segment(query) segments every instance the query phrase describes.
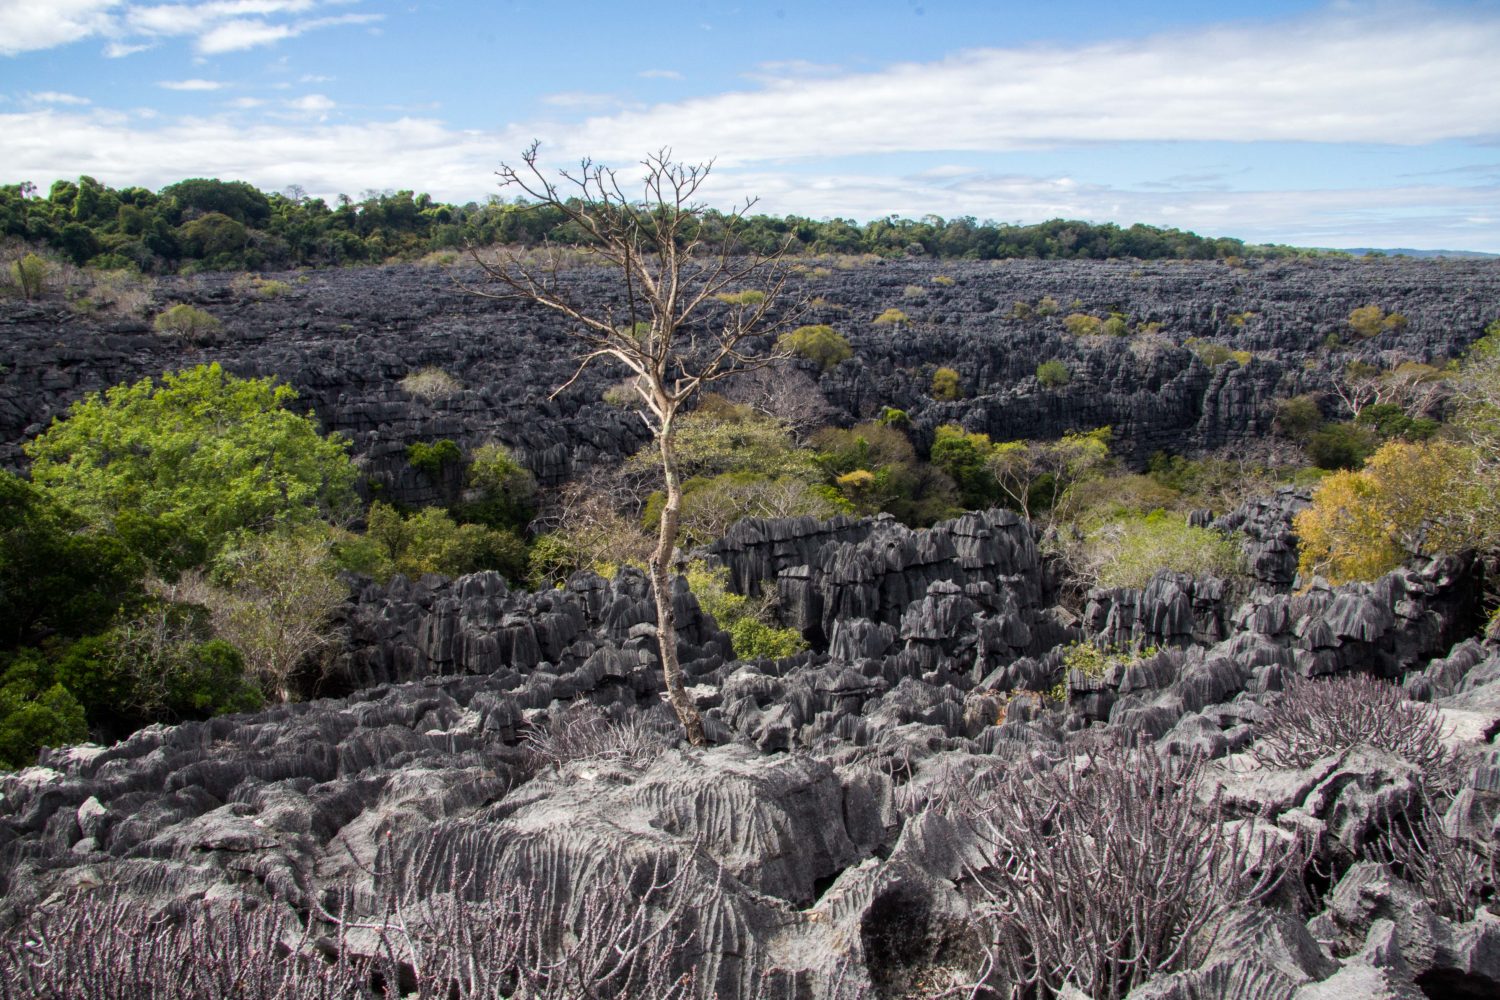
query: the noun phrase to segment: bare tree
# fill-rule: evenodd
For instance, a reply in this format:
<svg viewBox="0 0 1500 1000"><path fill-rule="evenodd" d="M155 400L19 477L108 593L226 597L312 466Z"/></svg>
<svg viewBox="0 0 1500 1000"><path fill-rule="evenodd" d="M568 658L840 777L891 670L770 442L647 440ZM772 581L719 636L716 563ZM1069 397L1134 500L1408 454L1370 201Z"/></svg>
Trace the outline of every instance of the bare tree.
<svg viewBox="0 0 1500 1000"><path fill-rule="evenodd" d="M724 214L711 211L697 198L713 163L681 164L665 148L644 158L640 196L627 195L615 170L585 159L576 172L560 171L556 183L538 165L538 143L524 151L520 167L503 164L498 172L502 187L515 188L535 205L561 214L584 236L579 251L616 269L625 282L623 302L582 299L561 277L563 257L554 247L532 256L503 250L489 257L469 248L490 284L471 290L488 297L521 299L565 316L583 349L577 372L552 395L565 391L594 361L612 360L628 368L660 455L665 487L657 544L648 561L656 605L659 649L670 702L693 745L705 743L702 719L685 689L677 648L671 567L681 508L681 485L674 448L675 420L702 386L784 359L787 353L758 339L785 330L802 310L777 308L790 276L783 262L786 246L768 254L742 253L736 238L753 198Z"/></svg>

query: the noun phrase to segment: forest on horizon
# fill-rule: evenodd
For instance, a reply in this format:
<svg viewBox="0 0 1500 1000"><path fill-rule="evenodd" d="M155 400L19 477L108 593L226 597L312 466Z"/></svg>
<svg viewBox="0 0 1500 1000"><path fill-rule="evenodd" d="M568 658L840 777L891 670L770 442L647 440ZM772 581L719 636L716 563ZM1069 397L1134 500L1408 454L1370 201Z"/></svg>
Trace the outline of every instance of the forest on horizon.
<svg viewBox="0 0 1500 1000"><path fill-rule="evenodd" d="M115 189L84 175L75 182L59 180L44 194L30 182L0 185L0 239L43 248L76 265L157 274L283 269L390 262L456 251L467 245L580 243L584 237L555 209L491 196L485 203L445 204L412 190L365 192L357 199L341 194L332 205L297 188L268 194L243 181L189 178L153 192L139 185ZM867 222L758 214L747 217L737 231L738 245L748 252L767 253L786 243L793 254L920 255L944 259L1212 259L1341 255L1332 251L1259 244L1142 224L1128 226L1059 219L1025 225L927 215L917 220L889 217ZM703 218L708 228L721 224L727 217L710 209Z"/></svg>

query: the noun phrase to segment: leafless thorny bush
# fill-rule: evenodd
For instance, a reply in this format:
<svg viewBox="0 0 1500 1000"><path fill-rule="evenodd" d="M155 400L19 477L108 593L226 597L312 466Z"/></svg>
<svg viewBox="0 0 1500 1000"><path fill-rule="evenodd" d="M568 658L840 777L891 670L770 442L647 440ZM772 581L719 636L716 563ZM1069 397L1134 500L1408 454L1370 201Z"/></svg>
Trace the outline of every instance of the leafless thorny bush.
<svg viewBox="0 0 1500 1000"><path fill-rule="evenodd" d="M1008 987L1013 998L1051 996L1068 982L1094 998L1118 998L1155 975L1192 965L1209 945L1219 921L1233 906L1265 899L1295 864L1296 844L1245 837L1229 827L1219 797L1199 800L1203 758L1163 757L1148 747L1111 740L1068 747L1074 755L1051 763L1039 754L1020 762L966 809L986 861L972 873L982 893L977 909L988 939L977 995Z"/></svg>
<svg viewBox="0 0 1500 1000"><path fill-rule="evenodd" d="M433 857L413 857L393 870L382 919L358 925L378 932L385 980L404 979L416 989L407 995L424 1000L604 1000L610 998L685 1000L702 995L694 979L694 961L704 950L698 942L700 914L713 912L722 897L717 883L706 892L690 878L691 868L659 854L648 864L638 865L617 852L603 860L580 889L557 878L514 879L497 869L481 880L455 855L442 867L436 892L422 888L432 875Z"/></svg>
<svg viewBox="0 0 1500 1000"><path fill-rule="evenodd" d="M1256 739L1249 752L1264 766L1305 768L1320 758L1362 745L1395 753L1419 767L1426 781L1440 787L1451 786L1458 774L1458 760L1445 743L1442 719L1431 705L1410 701L1396 685L1368 675L1347 674L1325 680L1291 679L1256 728Z"/></svg>
<svg viewBox="0 0 1500 1000"><path fill-rule="evenodd" d="M783 421L797 442L804 442L811 432L828 423L834 411L812 378L791 361L785 361L767 367L749 370L726 383L722 391L724 397L734 402L748 405L760 412Z"/></svg>
<svg viewBox="0 0 1500 1000"><path fill-rule="evenodd" d="M1461 922L1472 920L1479 910L1495 904L1500 886L1500 861L1492 844L1486 839L1451 834L1446 827L1441 814L1443 801L1424 790L1412 808L1383 833L1373 846L1372 855L1418 889L1439 915Z"/></svg>
<svg viewBox="0 0 1500 1000"><path fill-rule="evenodd" d="M234 996L270 1000L328 1000L378 996L370 990L370 964L351 955L337 941L331 961L312 950L310 935L289 922L284 907L237 902L181 904L159 915L119 891L80 892L35 913L0 937L0 998L7 1000L212 1000Z"/></svg>
<svg viewBox="0 0 1500 1000"><path fill-rule="evenodd" d="M673 742L672 727L659 724L646 713L637 712L622 721L614 720L589 702L577 702L546 724L523 735L528 755L537 771L547 768L559 769L571 761L591 761L601 763L617 763L635 768L645 767Z"/></svg>
<svg viewBox="0 0 1500 1000"><path fill-rule="evenodd" d="M419 886L422 860L415 857L389 880L378 915L360 918L319 908L308 929L300 928L282 905L246 902L182 903L159 915L122 892L80 892L0 934L0 1000L221 1000L232 996L265 1000L539 1000L687 1000L707 994L693 979L701 915L712 911L721 897L719 886L692 881L688 865L674 867L665 855L640 866L614 855L594 869L582 889L548 878L520 880L493 874L481 884L451 861L440 884L428 892ZM330 936L313 931L331 926Z"/></svg>

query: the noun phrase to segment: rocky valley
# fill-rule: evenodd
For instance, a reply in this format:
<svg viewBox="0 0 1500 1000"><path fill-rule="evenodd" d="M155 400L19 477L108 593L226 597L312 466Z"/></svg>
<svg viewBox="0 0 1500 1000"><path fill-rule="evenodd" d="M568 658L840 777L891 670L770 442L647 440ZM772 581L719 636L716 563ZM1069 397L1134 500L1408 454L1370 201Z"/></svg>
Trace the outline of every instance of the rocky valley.
<svg viewBox="0 0 1500 1000"><path fill-rule="evenodd" d="M711 745L687 747L665 702L650 581L637 569L575 574L557 589L522 591L495 572L349 582L326 697L140 731L115 744L46 749L38 766L0 776L0 996L828 997L1477 998L1500 993L1500 647L1484 636L1494 559L1476 551L1429 554L1365 583L1299 579L1293 516L1312 502L1308 488L1287 488L1193 517L1244 553L1242 579L1158 572L1143 586L1078 588L1040 524L998 507L914 528L889 517L747 518L690 555L724 569L734 593L769 596L809 648L792 656L746 660L682 579L673 596L682 663ZM1004 262L809 260L795 279L808 319L842 332L854 356L833 366L799 365L838 426L902 409L919 452L948 423L1007 442L1110 426L1112 452L1137 469L1155 455L1252 448L1276 434L1278 401L1318 395L1331 415L1349 363L1443 365L1462 356L1500 313L1500 269L1493 262L1392 260ZM569 385L577 349L560 321L517 303L474 296L466 269L398 265L282 275L275 295L218 275L160 279L154 297L211 311L223 329L196 340L159 335L145 321L57 302L0 302L0 463L24 469L22 444L87 393L206 361L288 382L325 429L348 435L367 493L418 507L445 490L407 460L413 442L504 443L545 489L622 460L651 439L641 419L604 398L621 373L593 367ZM402 378L435 367L460 384L437 399L403 389ZM1350 333L1350 313L1373 304L1404 319L1368 337ZM578 266L564 279L595 297L619 296L609 272ZM1121 316L1127 335L1069 332L1063 315ZM960 391L934 399L934 371L955 370ZM1056 360L1068 378L1038 378Z"/></svg>

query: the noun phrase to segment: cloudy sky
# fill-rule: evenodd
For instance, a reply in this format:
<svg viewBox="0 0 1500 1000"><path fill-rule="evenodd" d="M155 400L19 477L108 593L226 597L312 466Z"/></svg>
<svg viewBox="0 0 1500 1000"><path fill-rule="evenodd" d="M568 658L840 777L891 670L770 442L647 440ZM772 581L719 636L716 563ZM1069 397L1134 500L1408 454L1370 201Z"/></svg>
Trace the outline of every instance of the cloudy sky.
<svg viewBox="0 0 1500 1000"><path fill-rule="evenodd" d="M159 187L191 175L246 180L268 191L295 185L322 197L404 187L462 203L496 194L494 168L540 138L545 161L563 167L586 155L622 167L665 145L683 160L715 159L711 201L759 195L759 211L868 220L894 214L1033 222L1055 217L1151 224L1296 245L1441 248L1500 252L1500 2L1265 0L1238 5L1166 0L874 0L470 2L466 0L223 0L139 3L122 0L0 0L0 184L92 176L110 185Z"/></svg>

